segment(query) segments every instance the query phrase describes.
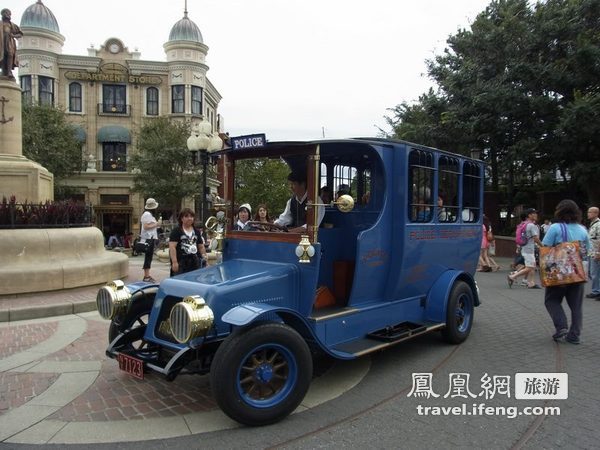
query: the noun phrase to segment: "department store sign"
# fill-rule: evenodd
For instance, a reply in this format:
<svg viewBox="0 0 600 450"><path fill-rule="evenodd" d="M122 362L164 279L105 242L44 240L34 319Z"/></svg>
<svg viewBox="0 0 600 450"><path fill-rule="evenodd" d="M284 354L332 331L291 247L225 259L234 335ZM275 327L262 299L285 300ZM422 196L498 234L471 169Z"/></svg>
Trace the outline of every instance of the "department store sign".
<svg viewBox="0 0 600 450"><path fill-rule="evenodd" d="M137 75L132 75L125 66L114 63L108 63L101 66L100 67L98 72L78 71L69 71L65 72L65 77L70 80L86 81L93 82L104 82L127 83L135 84L156 85L161 84L162 80L159 76L143 74Z"/></svg>

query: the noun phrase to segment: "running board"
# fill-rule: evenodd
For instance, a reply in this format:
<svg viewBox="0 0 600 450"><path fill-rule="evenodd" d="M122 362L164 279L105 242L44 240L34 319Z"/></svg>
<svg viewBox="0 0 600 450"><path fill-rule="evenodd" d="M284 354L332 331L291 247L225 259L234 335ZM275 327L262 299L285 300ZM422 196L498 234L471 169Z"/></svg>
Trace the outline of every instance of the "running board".
<svg viewBox="0 0 600 450"><path fill-rule="evenodd" d="M416 327L411 330L406 331L404 327L409 323L403 323L395 326L391 327L371 333L365 337L339 344L331 349L338 352L346 353L356 357L362 356L408 340L432 331L441 329L445 327L445 323L410 324ZM386 334L386 330L391 332Z"/></svg>
<svg viewBox="0 0 600 450"><path fill-rule="evenodd" d="M386 342L392 342L419 334L427 330L426 325L408 322L404 322L393 326L389 326L366 335L369 338Z"/></svg>

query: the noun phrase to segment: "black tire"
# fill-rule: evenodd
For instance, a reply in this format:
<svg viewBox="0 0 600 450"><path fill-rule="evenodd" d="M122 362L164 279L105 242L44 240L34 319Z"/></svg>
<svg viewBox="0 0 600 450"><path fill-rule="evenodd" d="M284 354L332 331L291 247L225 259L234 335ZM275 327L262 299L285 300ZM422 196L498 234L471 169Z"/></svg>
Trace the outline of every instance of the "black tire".
<svg viewBox="0 0 600 450"><path fill-rule="evenodd" d="M446 341L452 344L459 344L466 340L470 333L473 322L474 312L474 296L471 288L465 281L457 281L453 287L448 300L446 319L446 326L442 331L442 335Z"/></svg>
<svg viewBox="0 0 600 450"><path fill-rule="evenodd" d="M249 329L232 333L219 347L212 363L210 377L213 394L219 406L230 418L245 425L260 426L275 423L292 413L301 402L305 395L312 379L313 363L310 351L304 339L293 329L287 325L276 323L265 323Z"/></svg>
<svg viewBox="0 0 600 450"><path fill-rule="evenodd" d="M135 328L137 333L138 331L142 337L145 330L154 301L155 293L141 292L135 294L132 298L132 302L131 306L125 315L116 318L111 321L108 334L109 343L113 341L120 333L130 328ZM146 345L142 339L127 343L128 349L142 350Z"/></svg>

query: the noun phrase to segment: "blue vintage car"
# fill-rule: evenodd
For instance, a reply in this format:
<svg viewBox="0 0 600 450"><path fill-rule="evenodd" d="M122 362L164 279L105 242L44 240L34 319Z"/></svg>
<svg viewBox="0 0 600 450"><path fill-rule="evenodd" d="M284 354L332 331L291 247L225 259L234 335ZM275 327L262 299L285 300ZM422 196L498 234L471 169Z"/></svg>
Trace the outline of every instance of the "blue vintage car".
<svg viewBox="0 0 600 450"><path fill-rule="evenodd" d="M228 168L223 179L226 207L206 224L217 233L219 264L164 280L158 285L135 283L126 286L118 279L99 290L96 303L101 316L111 320L107 355L118 360L121 369L142 378L145 371L156 371L171 380L181 373L209 373L215 400L227 415L245 425L265 425L283 419L301 403L313 376L313 354L320 351L338 359L353 359L437 329L449 343L459 344L469 336L479 298L474 276L480 248L482 224L483 163L478 160L402 141L367 138L362 139L267 143L259 148L238 148L221 152ZM307 196L300 212L307 224L299 233L287 232L275 224L232 232L236 200L236 167L249 160L261 161L269 158L288 164L290 172L305 174ZM323 204L318 191L325 185L341 195Z"/></svg>

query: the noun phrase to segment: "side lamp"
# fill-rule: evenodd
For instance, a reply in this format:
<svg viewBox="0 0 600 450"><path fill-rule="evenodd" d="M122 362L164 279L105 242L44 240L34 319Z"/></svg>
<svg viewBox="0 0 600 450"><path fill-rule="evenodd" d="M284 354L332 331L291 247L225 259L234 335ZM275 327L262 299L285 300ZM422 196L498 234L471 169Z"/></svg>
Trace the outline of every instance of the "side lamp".
<svg viewBox="0 0 600 450"><path fill-rule="evenodd" d="M314 257L315 251L314 247L310 244L309 237L308 235L302 235L299 243L295 250L296 256L300 257L299 258L299 263L309 263L311 262L310 258Z"/></svg>

